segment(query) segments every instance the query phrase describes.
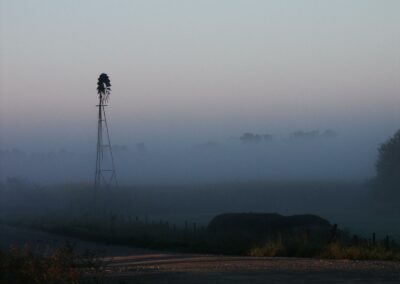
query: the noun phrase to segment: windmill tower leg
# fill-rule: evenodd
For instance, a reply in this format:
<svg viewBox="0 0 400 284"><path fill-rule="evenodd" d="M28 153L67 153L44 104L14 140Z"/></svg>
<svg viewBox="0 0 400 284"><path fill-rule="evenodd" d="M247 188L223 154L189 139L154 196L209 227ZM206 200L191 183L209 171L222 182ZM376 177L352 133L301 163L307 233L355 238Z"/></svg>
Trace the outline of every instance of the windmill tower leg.
<svg viewBox="0 0 400 284"><path fill-rule="evenodd" d="M98 118L97 137L96 158L96 159L95 180L94 185L95 190L97 191L99 187L101 182L101 178L102 150L102 139L103 135L102 130L102 101L100 97L98 108Z"/></svg>

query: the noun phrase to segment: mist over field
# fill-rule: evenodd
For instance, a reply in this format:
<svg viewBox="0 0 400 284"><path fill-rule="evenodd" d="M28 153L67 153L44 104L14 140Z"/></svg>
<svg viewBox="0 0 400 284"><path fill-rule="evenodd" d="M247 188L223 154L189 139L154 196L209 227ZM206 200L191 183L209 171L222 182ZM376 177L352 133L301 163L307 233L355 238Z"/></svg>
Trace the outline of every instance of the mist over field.
<svg viewBox="0 0 400 284"><path fill-rule="evenodd" d="M297 179L302 180L365 180L374 176L374 165L377 155L377 148L387 137L373 133L359 137L351 137L349 133L343 133L324 130L316 132L295 132L282 135L264 134L253 134L246 139L243 133L220 139L182 141L176 136L167 141L162 138L130 145L113 145L118 178L122 184L146 183L150 184L178 182L206 182ZM92 182L94 178L95 151L84 151L77 145L70 148L62 148L57 151L44 151L31 152L14 148L0 151L1 170L1 179L8 177L18 177L42 184L69 182ZM88 144L82 149L90 148Z"/></svg>

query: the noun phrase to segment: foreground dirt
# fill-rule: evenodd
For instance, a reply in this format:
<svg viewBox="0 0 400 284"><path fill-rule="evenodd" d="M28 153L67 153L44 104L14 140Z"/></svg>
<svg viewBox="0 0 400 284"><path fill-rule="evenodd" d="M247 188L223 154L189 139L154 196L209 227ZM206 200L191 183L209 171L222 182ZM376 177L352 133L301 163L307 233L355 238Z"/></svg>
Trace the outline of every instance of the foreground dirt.
<svg viewBox="0 0 400 284"><path fill-rule="evenodd" d="M291 258L263 258L219 256L188 254L171 253L128 247L108 245L81 241L56 235L30 230L4 226L0 226L0 247L5 248L11 244L23 245L28 244L32 247L39 250L58 245L67 240L75 243L78 250L90 249L98 252L107 264L105 283L195 283L215 283L219 284L232 283L250 283L254 284L263 283L400 283L400 262L374 261L324 260Z"/></svg>

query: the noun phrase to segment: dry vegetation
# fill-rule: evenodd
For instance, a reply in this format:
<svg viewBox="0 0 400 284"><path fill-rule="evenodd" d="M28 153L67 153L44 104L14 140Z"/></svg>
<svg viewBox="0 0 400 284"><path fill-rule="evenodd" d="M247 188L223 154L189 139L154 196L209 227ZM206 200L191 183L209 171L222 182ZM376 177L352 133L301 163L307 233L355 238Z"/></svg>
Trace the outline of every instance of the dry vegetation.
<svg viewBox="0 0 400 284"><path fill-rule="evenodd" d="M335 242L324 245L313 243L294 241L290 243L279 241L267 241L263 245L255 247L249 250L248 254L251 256L266 256L273 257L277 256L286 257L309 257L327 259L337 259L360 260L383 260L400 261L400 248L393 242L390 247L388 247L382 243L377 244L361 243L355 244L339 242Z"/></svg>
<svg viewBox="0 0 400 284"><path fill-rule="evenodd" d="M21 248L13 247L7 252L0 252L0 283L31 284L39 284L43 283L52 284L102 283L103 276L105 271L106 265L105 263L96 258L94 254L89 252L79 255L74 252L74 247L66 243L65 245L54 249L48 253L40 253L27 246Z"/></svg>

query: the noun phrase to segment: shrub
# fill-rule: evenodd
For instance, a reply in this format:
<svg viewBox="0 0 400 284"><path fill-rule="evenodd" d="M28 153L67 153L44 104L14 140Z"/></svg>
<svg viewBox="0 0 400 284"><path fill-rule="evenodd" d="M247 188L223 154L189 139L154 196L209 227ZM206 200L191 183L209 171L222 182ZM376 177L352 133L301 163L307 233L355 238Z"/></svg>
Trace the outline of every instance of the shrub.
<svg viewBox="0 0 400 284"><path fill-rule="evenodd" d="M277 240L279 241L268 241L262 246L258 246L251 249L249 253L250 256L266 256L270 257L281 256L284 254L285 248L282 242L283 241Z"/></svg>
<svg viewBox="0 0 400 284"><path fill-rule="evenodd" d="M333 243L325 247L325 248L319 256L320 258L339 259L362 260L400 260L400 253L394 249L388 249L381 245L372 246L368 245L352 245L346 246L339 243Z"/></svg>
<svg viewBox="0 0 400 284"><path fill-rule="evenodd" d="M21 248L13 247L7 252L0 252L0 283L31 284L74 284L81 283L85 276L90 276L84 283L93 282L98 283L101 275L100 273L104 270L104 264L97 261L93 253L88 253L78 256L75 254L72 246L67 244L52 251L49 255L45 255L36 253L28 246Z"/></svg>

